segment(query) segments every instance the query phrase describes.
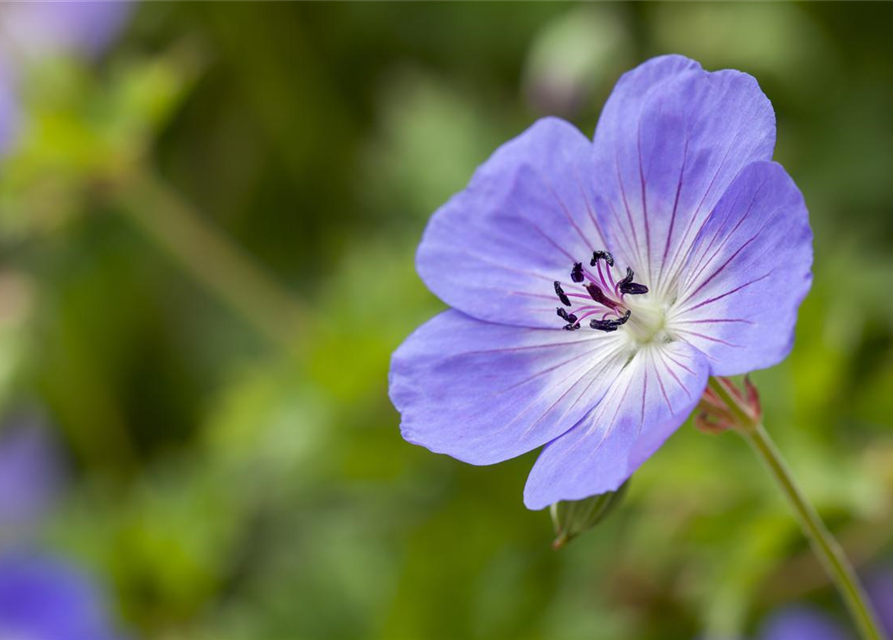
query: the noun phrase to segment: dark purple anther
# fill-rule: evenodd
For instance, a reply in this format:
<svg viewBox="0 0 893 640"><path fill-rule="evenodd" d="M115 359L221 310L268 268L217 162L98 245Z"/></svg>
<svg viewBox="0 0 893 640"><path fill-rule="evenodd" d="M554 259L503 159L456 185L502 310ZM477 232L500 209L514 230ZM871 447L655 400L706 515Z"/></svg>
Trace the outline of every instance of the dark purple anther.
<svg viewBox="0 0 893 640"><path fill-rule="evenodd" d="M569 314L564 308L560 307L556 309L556 311L558 316L567 322L573 324L577 322L577 316L573 314Z"/></svg>
<svg viewBox="0 0 893 640"><path fill-rule="evenodd" d="M592 258L590 262L590 266L596 266L599 259L604 259L609 266L614 267L614 258L610 252L601 250L602 251L595 251Z"/></svg>
<svg viewBox="0 0 893 640"><path fill-rule="evenodd" d="M564 330L570 331L574 331L581 328L579 322L574 322L576 323L570 324L570 323L564 326Z"/></svg>
<svg viewBox="0 0 893 640"><path fill-rule="evenodd" d="M583 282L584 278L582 267L582 263L575 263L571 272L571 278L574 283L579 283Z"/></svg>
<svg viewBox="0 0 893 640"><path fill-rule="evenodd" d="M569 307L572 306L570 300L563 290L559 281L555 281L554 284L555 292L562 304Z"/></svg>
<svg viewBox="0 0 893 640"><path fill-rule="evenodd" d="M598 320L594 319L590 321L590 328L601 330L607 332L612 332L617 330L622 325L626 323L632 313L628 309L624 315L624 316L614 319Z"/></svg>
<svg viewBox="0 0 893 640"><path fill-rule="evenodd" d="M617 282L617 286L621 289L625 286L629 285L633 281L634 274L633 270L629 267L627 268L626 276L621 280Z"/></svg>
<svg viewBox="0 0 893 640"><path fill-rule="evenodd" d="M647 286L638 283L630 282L632 283L625 284L619 287L620 292L624 294L636 295L648 293L649 290Z"/></svg>
<svg viewBox="0 0 893 640"><path fill-rule="evenodd" d="M647 286L633 282L634 274L633 270L629 266L625 277L617 283L617 287L620 292L624 294L637 295L647 293L649 291Z"/></svg>
<svg viewBox="0 0 893 640"><path fill-rule="evenodd" d="M600 287L593 283L589 283L585 287L587 291L593 300L611 309L616 308L617 304L606 296Z"/></svg>

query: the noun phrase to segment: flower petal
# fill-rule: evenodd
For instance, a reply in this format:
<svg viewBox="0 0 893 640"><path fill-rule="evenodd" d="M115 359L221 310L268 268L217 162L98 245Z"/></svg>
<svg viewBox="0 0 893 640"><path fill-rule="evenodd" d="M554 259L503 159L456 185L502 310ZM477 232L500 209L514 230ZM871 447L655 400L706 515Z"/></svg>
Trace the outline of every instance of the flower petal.
<svg viewBox="0 0 893 640"><path fill-rule="evenodd" d="M446 303L481 320L531 327L557 327L553 281L567 280L574 263L588 260L594 250L604 248L592 208L592 143L572 125L556 118L544 118L498 149L475 173L466 189L453 197L434 214L426 230L417 254L417 270L428 287Z"/></svg>
<svg viewBox="0 0 893 640"><path fill-rule="evenodd" d="M658 292L670 287L700 226L739 171L751 162L771 159L775 141L775 119L773 109L753 77L731 69L710 73L702 70L697 63L675 55L651 60L623 76L605 106L595 134L595 166L598 218L613 250L640 274L639 280Z"/></svg>
<svg viewBox="0 0 893 640"><path fill-rule="evenodd" d="M530 329L482 322L451 309L439 315L415 331L393 355L389 380L391 400L402 416L401 429L404 439L473 464L489 464L509 459L536 448L569 430L597 403L624 363L624 341L615 335L597 332Z"/></svg>
<svg viewBox="0 0 893 640"><path fill-rule="evenodd" d="M617 489L688 417L700 399L706 384L708 368L703 356L684 342L652 344L641 349L616 378L598 406L570 431L545 447L532 470L525 488L524 500L529 509L540 509L561 500L575 500Z"/></svg>
<svg viewBox="0 0 893 640"><path fill-rule="evenodd" d="M782 167L776 163L763 162L753 164L744 169L723 197L699 232L681 279L679 296L669 314L668 329L707 354L713 375L734 375L774 365L788 354L792 346L798 308L811 286L812 238L807 211L801 193Z"/></svg>

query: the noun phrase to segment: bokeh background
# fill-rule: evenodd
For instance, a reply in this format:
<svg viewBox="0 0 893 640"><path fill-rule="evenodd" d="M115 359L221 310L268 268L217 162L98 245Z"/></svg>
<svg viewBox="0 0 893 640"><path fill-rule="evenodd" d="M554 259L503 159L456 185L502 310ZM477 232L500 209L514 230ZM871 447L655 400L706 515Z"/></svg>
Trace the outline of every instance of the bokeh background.
<svg viewBox="0 0 893 640"><path fill-rule="evenodd" d="M80 601L102 633L47 632L40 640L119 638L176 640L407 639L660 639L756 637L767 618L789 606L810 607L847 626L842 609L784 505L743 441L731 434L708 436L687 425L636 474L622 506L598 528L555 553L548 513L525 511L520 494L535 453L496 467L474 468L403 442L386 392L389 354L411 330L443 307L414 275L413 252L428 218L496 147L544 114L563 115L589 134L618 75L653 55L677 51L711 68L737 67L756 76L778 112L777 155L806 195L816 237L815 286L801 311L796 347L785 364L753 376L761 390L767 424L812 499L866 576L882 580L893 554L893 43L893 5L884 3L442 4L167 3L37 5L0 3L0 629L28 609L45 624L61 610L48 595ZM22 605L21 575L37 595Z"/></svg>

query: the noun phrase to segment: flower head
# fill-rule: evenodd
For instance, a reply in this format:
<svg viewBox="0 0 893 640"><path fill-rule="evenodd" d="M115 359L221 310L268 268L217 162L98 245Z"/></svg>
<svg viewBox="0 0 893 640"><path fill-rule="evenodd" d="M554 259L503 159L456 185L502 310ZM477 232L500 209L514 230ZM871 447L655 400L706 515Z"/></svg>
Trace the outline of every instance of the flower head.
<svg viewBox="0 0 893 640"><path fill-rule="evenodd" d="M390 397L402 415L401 433L409 441L474 464L495 464L546 444L529 477L523 498L532 509L617 489L684 422L701 397L709 375L735 375L777 364L791 349L797 309L811 285L812 237L802 196L782 167L771 161L775 139L775 113L753 77L736 71L705 72L694 60L667 55L647 62L621 77L603 110L592 142L564 120L545 118L499 149L476 172L468 186L433 215L418 250L417 269L428 287L452 308L416 330L392 356Z"/></svg>

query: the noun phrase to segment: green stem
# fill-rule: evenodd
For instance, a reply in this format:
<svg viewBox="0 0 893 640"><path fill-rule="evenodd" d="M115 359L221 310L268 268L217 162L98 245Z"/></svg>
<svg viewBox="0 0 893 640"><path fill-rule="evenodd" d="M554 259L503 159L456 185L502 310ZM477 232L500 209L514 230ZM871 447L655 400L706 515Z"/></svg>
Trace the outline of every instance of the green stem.
<svg viewBox="0 0 893 640"><path fill-rule="evenodd" d="M820 560L845 602L864 639L869 640L882 640L884 636L877 622L876 615L854 570L841 548L794 480L789 469L762 424L754 424L752 428L739 430L763 462L792 507L799 520L804 533L809 540L815 554Z"/></svg>
<svg viewBox="0 0 893 640"><path fill-rule="evenodd" d="M304 317L303 310L290 294L254 263L250 257L196 211L165 183L147 171L134 171L115 185L121 210L154 241L171 255L197 282L219 298L268 339L289 351L296 349Z"/></svg>

